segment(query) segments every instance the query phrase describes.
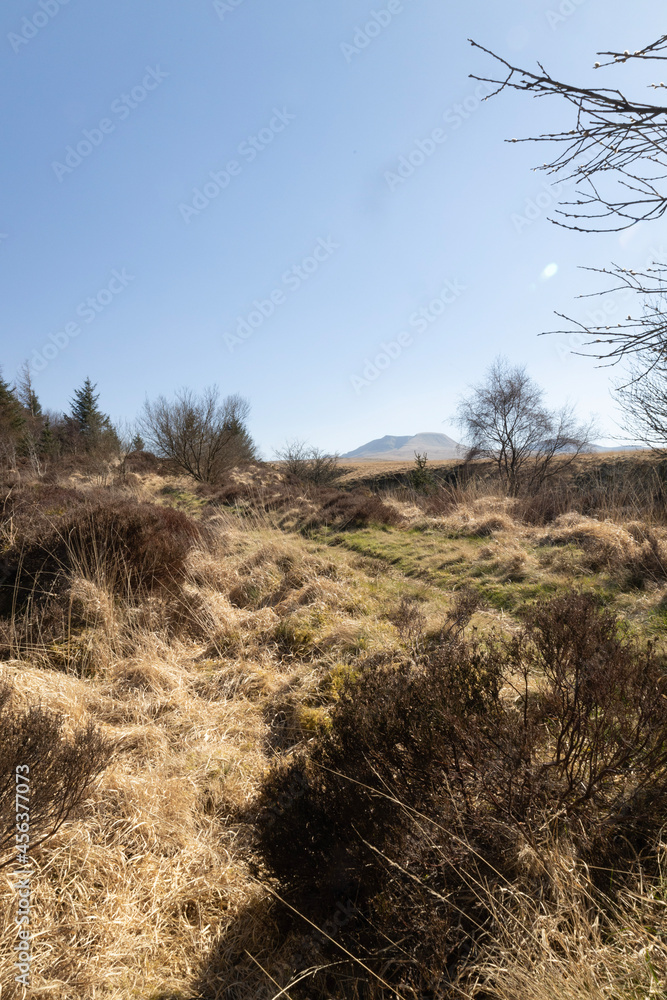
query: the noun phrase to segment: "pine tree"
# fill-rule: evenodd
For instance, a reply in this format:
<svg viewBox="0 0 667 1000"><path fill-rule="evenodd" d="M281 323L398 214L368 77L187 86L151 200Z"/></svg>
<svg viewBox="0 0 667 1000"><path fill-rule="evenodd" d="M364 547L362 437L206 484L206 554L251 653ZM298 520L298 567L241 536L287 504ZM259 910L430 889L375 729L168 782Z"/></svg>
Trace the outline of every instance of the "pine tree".
<svg viewBox="0 0 667 1000"><path fill-rule="evenodd" d="M0 369L0 425L4 434L12 434L20 432L25 420L20 403L13 388L3 377Z"/></svg>
<svg viewBox="0 0 667 1000"><path fill-rule="evenodd" d="M143 439L140 434L136 433L133 437L131 442L130 449L132 452L145 450L145 443Z"/></svg>
<svg viewBox="0 0 667 1000"><path fill-rule="evenodd" d="M94 392L97 387L87 376L81 388L75 391L71 404L72 408L68 420L75 433L82 441L84 450L90 451L104 445L117 450L119 444L117 435L111 423L110 417L102 412L98 405L99 393Z"/></svg>
<svg viewBox="0 0 667 1000"><path fill-rule="evenodd" d="M15 468L21 434L25 420L22 408L15 394L13 387L3 379L0 371L0 462L10 468Z"/></svg>
<svg viewBox="0 0 667 1000"><path fill-rule="evenodd" d="M95 393L96 386L88 376L80 389L75 390L74 397L71 401L72 408L70 418L79 432L90 439L101 432L104 416L97 404L99 393Z"/></svg>
<svg viewBox="0 0 667 1000"><path fill-rule="evenodd" d="M41 455L49 457L56 453L57 447L57 442L51 427L49 416L47 416L44 421L40 436L39 445L39 451Z"/></svg>

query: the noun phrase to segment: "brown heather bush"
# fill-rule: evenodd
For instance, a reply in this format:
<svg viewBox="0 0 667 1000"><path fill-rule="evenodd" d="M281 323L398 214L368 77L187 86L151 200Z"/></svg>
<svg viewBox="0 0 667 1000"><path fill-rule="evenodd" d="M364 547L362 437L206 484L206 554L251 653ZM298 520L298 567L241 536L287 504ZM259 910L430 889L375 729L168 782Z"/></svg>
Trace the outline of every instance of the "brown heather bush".
<svg viewBox="0 0 667 1000"><path fill-rule="evenodd" d="M17 817L17 767L21 768L21 783L28 786L30 852L55 833L70 816L77 805L85 798L95 779L109 764L113 747L91 724L69 736L64 735L65 718L61 713L53 712L36 705L23 709L13 706L11 688L5 684L0 691L0 868L16 862L15 840Z"/></svg>
<svg viewBox="0 0 667 1000"><path fill-rule="evenodd" d="M0 613L6 614L14 607L22 607L28 600L41 604L73 575L94 578L119 593L145 592L157 587L169 587L184 577L186 557L190 549L201 537L201 528L185 514L172 508L116 496L93 496L91 500L65 512L45 532L42 525L28 524L4 554L8 571L0 605Z"/></svg>
<svg viewBox="0 0 667 1000"><path fill-rule="evenodd" d="M297 505L303 501L303 491L296 489L281 478L262 480L259 476L255 477L249 476L246 480L229 478L219 486L206 483L197 484L196 490L198 495L203 496L214 509L219 506L238 507L247 511L279 512L290 506Z"/></svg>
<svg viewBox="0 0 667 1000"><path fill-rule="evenodd" d="M404 522L398 511L384 502L377 494L368 494L358 491L329 490L323 489L314 495L318 510L305 522L305 529L326 526L342 529L366 527L373 524L377 525L396 526Z"/></svg>
<svg viewBox="0 0 667 1000"><path fill-rule="evenodd" d="M274 472L249 478L245 481L231 480L219 487L199 486L197 491L213 505L237 506L247 512L258 511L278 515L281 526L306 532L322 527L344 530L376 525L399 526L405 521L396 509L383 501L380 495L360 490L350 490L303 481L291 476L285 477ZM280 520L290 514L288 524Z"/></svg>
<svg viewBox="0 0 667 1000"><path fill-rule="evenodd" d="M285 910L286 927L303 932L305 918L323 927L341 901L354 904L354 916L338 932L335 943L317 939L322 966L337 964L308 979L309 996L368 996L380 979L405 997L445 998L480 946L500 936L508 911L503 899L536 898L546 910L558 903L558 887L549 870L557 849L567 855L574 870L593 873L587 906L606 910L631 869L651 877L647 859L667 815L667 665L650 644L641 644L591 597L576 594L535 605L513 638L465 638L463 629L475 602L458 603L438 642L410 661L371 666L345 686L327 727L307 748L275 766L264 782L256 813L258 869L274 879L278 894L293 910ZM363 969L337 946L363 958Z"/></svg>
<svg viewBox="0 0 667 1000"><path fill-rule="evenodd" d="M164 472L164 467L165 463L156 457L153 453L143 450L129 452L125 455L121 467L121 474L160 474Z"/></svg>
<svg viewBox="0 0 667 1000"><path fill-rule="evenodd" d="M26 486L13 488L5 491L0 504L0 526L10 541L15 533L27 534L48 531L59 518L85 503L87 498L84 492L75 488L62 486L56 483L42 481Z"/></svg>

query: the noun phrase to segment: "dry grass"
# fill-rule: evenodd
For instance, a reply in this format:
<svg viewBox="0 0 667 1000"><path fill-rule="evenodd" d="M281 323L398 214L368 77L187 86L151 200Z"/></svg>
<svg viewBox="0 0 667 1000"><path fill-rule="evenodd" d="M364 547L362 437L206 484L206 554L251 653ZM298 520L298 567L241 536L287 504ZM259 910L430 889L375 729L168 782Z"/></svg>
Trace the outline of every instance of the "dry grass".
<svg viewBox="0 0 667 1000"><path fill-rule="evenodd" d="M582 565L595 572L603 570L626 579L640 588L649 582L655 585L662 584L667 578L667 529L650 526L635 520L618 523L609 519L600 520L573 513L560 516L549 529L537 540L540 545L560 546L575 545L583 552Z"/></svg>
<svg viewBox="0 0 667 1000"><path fill-rule="evenodd" d="M541 528L527 524L512 503L477 491L444 513L430 513L414 498L389 500L404 527L304 534L299 530L318 502L309 496L282 505L278 478L271 472L259 486L248 472L236 486L246 494L229 506L214 506L184 478L130 473L112 487L129 498L175 507L206 523L209 539L189 552L178 591L138 595L109 587L99 567L73 567L63 597L67 627L59 635L32 627L29 641L21 641L21 619L14 620L14 643L0 670L20 699L63 711L71 728L93 721L119 744L115 759L72 819L36 853L33 884L34 948L31 995L37 998L116 998L273 997L289 979L288 955L299 942L282 940L269 893L252 875L246 812L276 754L288 754L311 739L345 678L379 656L405 655L407 647L392 620L405 595L417 602L427 634L437 632L456 586L475 579L525 596L520 586L571 585L572 573L623 578L645 565L645 579L655 587L652 609L663 599L664 581L660 569L666 535L636 519L604 522L578 515ZM480 985L501 1000L559 996L566 998L651 996L644 948L660 948L653 930L664 916L652 886L629 897L625 924L594 925L575 935L562 955L557 936L568 923L557 919L539 947L508 934L479 966ZM22 996L13 989L14 895L7 869L0 880L0 997ZM87 496L100 488L99 480L77 473L61 486ZM489 601L473 622L479 629L504 619L500 602ZM19 512L2 524L2 548L15 542ZM573 887L562 901L585 919ZM376 983L367 996L389 996ZM537 910L520 918L548 921ZM558 568L558 554L571 562ZM264 502L273 489L276 503Z"/></svg>
<svg viewBox="0 0 667 1000"><path fill-rule="evenodd" d="M666 883L664 867L667 846L661 839L655 848L662 868L653 880L639 880L621 892L616 902L602 909L592 894L588 874L561 846L552 843L546 861L525 850L526 865L542 870L555 903L547 907L525 894L503 895L493 899L496 935L483 959L467 971L460 994L468 1000L479 997L492 997L497 1000L637 1000L641 998L662 997L667 983Z"/></svg>
<svg viewBox="0 0 667 1000"><path fill-rule="evenodd" d="M178 594L120 595L107 585L102 565L77 566L66 585L67 633L40 643L38 630L32 629L30 642L21 643L15 627L14 658L3 663L0 680L7 680L27 703L39 702L64 712L71 727L93 721L118 743L117 756L77 815L37 855L32 897L36 935L30 993L37 997L187 996L222 940L222 954L237 947L241 932L247 945L257 944L259 922L248 922L244 914L266 896L249 877L247 839L238 818L252 799L276 745L276 716L289 745L307 736L315 722L331 668L345 648L360 648L362 631L370 647L378 636L390 644L397 640L390 624L374 622L363 593L355 598L345 557L275 529L268 514L242 519L224 513L210 520L209 545L190 551L186 580ZM5 915L0 941L0 979L4 995L12 996L13 893L6 873L0 889ZM141 499L149 499L152 483L142 482ZM159 500L163 500L164 479L158 480ZM325 663L313 662L317 649Z"/></svg>

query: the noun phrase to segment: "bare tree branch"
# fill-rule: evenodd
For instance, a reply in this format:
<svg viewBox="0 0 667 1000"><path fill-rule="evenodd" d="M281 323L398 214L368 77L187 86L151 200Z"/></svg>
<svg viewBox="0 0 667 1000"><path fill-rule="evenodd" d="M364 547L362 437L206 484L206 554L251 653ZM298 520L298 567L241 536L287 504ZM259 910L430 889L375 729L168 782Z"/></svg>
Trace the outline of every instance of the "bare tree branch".
<svg viewBox="0 0 667 1000"><path fill-rule="evenodd" d="M550 220L561 226L580 231L620 231L638 222L662 217L667 207L667 107L630 99L619 89L578 87L555 79L538 62L539 74L518 67L470 39L473 46L488 54L504 68L504 75L499 77L483 77L471 74L472 78L495 85L496 89L490 97L507 89L529 93L536 97L558 96L573 106L575 114L573 125L569 130L509 141L554 142L564 147L552 160L536 168L565 180L576 179L575 197L554 211L558 217ZM663 37L641 52L617 54L616 62L638 57L667 58L655 54L667 46Z"/></svg>
<svg viewBox="0 0 667 1000"><path fill-rule="evenodd" d="M630 367L630 379L617 384L614 390L625 416L624 429L632 438L640 441L654 451L664 456L667 452L667 360L663 355L655 360L647 370L641 359L635 359Z"/></svg>
<svg viewBox="0 0 667 1000"><path fill-rule="evenodd" d="M667 210L667 107L630 99L619 89L596 89L570 85L552 77L538 62L539 74L520 68L471 40L471 44L492 57L503 69L499 78L473 77L496 85L496 93L509 89L530 93L536 97L557 96L573 107L573 128L518 141L549 142L560 144L560 152L537 169L576 183L574 198L557 209L553 223L579 231L620 231L639 222L661 218ZM612 277L615 284L600 295L621 293L639 298L639 308L613 323L608 309L585 323L557 312L589 339L590 350L573 351L612 365L628 360L630 368L627 380L616 385L615 392L626 415L627 424L642 441L652 447L663 447L667 441L667 261L651 261L642 269L629 269L615 265L604 269L587 268ZM595 63L595 69L633 61L667 60L667 34L640 50L597 53L608 61ZM648 84L654 89L665 88L664 82ZM571 335L572 329L551 332Z"/></svg>
<svg viewBox="0 0 667 1000"><path fill-rule="evenodd" d="M297 439L289 442L281 449L275 450L276 457L282 464L285 471L289 474L302 482L317 485L324 485L335 481L345 474L345 470L339 467L339 456L335 454L328 454L316 447L310 446L304 442Z"/></svg>
<svg viewBox="0 0 667 1000"><path fill-rule="evenodd" d="M624 292L639 297L640 316L628 314L624 320L614 323L585 324L562 313L555 314L571 323L585 335L591 338L591 350L573 352L615 364L624 359L640 354L646 356L646 372L652 368L651 361L656 362L667 355L667 266L656 262L655 266L639 271L614 265L610 268L582 268L587 270L613 277L616 283L602 292L591 293L596 296ZM570 330L548 331L552 334L572 334ZM586 298L591 296L583 295L578 298Z"/></svg>

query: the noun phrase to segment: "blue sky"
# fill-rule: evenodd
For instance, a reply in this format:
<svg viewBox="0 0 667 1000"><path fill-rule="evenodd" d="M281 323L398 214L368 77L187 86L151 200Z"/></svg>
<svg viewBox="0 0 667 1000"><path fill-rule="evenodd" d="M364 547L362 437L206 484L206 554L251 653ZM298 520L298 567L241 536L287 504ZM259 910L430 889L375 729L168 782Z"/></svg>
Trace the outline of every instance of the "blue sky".
<svg viewBox="0 0 667 1000"><path fill-rule="evenodd" d="M468 36L528 68L542 60L555 77L624 87L647 100L652 76L619 68L593 72L596 50L643 47L666 30L654 1L611 6L603 0L468 0L464 5L432 0L290 0L167 0L151 5L122 0L106 5L70 0L9 0L0 13L0 60L3 65L0 260L3 370L9 378L29 358L43 406L60 410L88 374L98 383L102 406L116 419L132 419L145 397L218 382L223 393L240 392L252 403L251 429L267 458L288 439L302 438L327 449L345 451L384 434L449 431L458 396L501 353L527 366L554 406L575 401L582 417L597 413L606 439L617 433L608 371L567 352L564 340L536 335L558 325L555 309L581 318L603 302L575 298L604 284L578 266L639 265L667 250L665 222L651 223L623 235L581 235L556 228L547 218L559 198L532 169L548 156L539 145L505 143L508 138L552 130L565 120L559 104L506 94L483 103L470 73L487 74L492 62L468 44Z"/></svg>

